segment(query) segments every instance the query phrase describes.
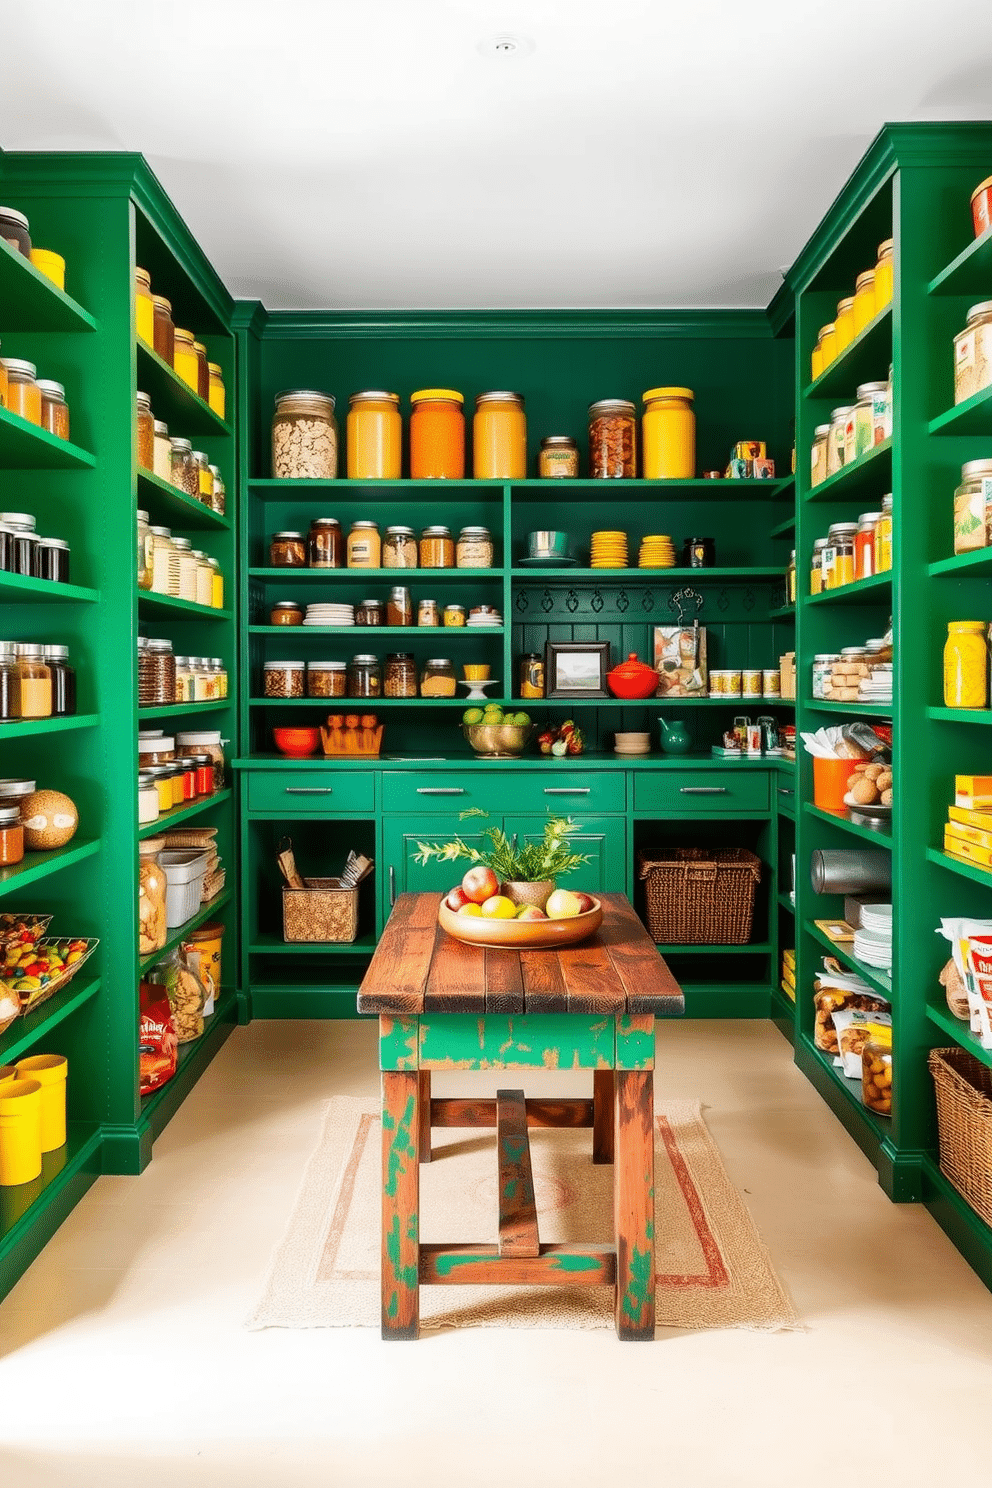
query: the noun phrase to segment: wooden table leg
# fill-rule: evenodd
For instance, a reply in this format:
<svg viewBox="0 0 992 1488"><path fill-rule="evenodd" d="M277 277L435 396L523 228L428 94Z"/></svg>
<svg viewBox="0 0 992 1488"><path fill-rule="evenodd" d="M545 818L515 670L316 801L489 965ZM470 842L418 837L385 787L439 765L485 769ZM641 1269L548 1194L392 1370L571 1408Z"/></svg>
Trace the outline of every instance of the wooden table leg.
<svg viewBox="0 0 992 1488"><path fill-rule="evenodd" d="M419 1160L423 1163L430 1163L432 1156L431 1127L431 1071L419 1071Z"/></svg>
<svg viewBox="0 0 992 1488"><path fill-rule="evenodd" d="M614 1203L617 1268L615 1296L615 1324L618 1337L625 1341L645 1341L654 1339L655 1313L653 1070L617 1070L616 1075L616 1116L614 1170Z"/></svg>
<svg viewBox="0 0 992 1488"><path fill-rule="evenodd" d="M608 1164L614 1161L614 1111L615 1091L614 1070L609 1069L593 1071L593 1164Z"/></svg>
<svg viewBox="0 0 992 1488"><path fill-rule="evenodd" d="M420 1084L418 1071L382 1071L382 1195L381 1296L382 1339L417 1339L419 1331L419 1098Z"/></svg>

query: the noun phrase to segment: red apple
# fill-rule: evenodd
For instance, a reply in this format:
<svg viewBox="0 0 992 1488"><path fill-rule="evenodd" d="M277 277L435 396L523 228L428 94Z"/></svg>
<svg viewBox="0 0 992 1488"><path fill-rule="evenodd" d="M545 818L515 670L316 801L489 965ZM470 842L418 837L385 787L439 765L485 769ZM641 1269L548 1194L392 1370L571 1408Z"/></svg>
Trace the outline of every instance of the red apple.
<svg viewBox="0 0 992 1488"><path fill-rule="evenodd" d="M580 902L580 908L579 913L586 913L590 911L594 908L594 899L589 895L580 891L575 891L576 895Z"/></svg>
<svg viewBox="0 0 992 1488"><path fill-rule="evenodd" d="M445 902L448 908L456 913L469 901L460 885L450 890L446 897Z"/></svg>
<svg viewBox="0 0 992 1488"><path fill-rule="evenodd" d="M556 889L549 897L545 907L545 912L548 919L564 919L574 917L580 913L580 900L578 895L566 889Z"/></svg>
<svg viewBox="0 0 992 1488"><path fill-rule="evenodd" d="M537 905L526 905L518 911L516 918L520 921L543 921L547 918L542 910Z"/></svg>
<svg viewBox="0 0 992 1488"><path fill-rule="evenodd" d="M466 872L462 881L461 888L467 900L481 905L484 901L498 894L499 882L494 872L487 866L477 864Z"/></svg>

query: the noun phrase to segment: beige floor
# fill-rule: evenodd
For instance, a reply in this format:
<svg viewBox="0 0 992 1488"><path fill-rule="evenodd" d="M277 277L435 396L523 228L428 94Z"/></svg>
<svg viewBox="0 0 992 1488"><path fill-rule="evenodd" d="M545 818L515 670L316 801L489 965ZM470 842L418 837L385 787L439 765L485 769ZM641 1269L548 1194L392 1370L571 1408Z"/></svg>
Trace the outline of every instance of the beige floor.
<svg viewBox="0 0 992 1488"><path fill-rule="evenodd" d="M992 1299L921 1209L890 1206L861 1155L790 1062L789 1048L769 1024L739 1023L666 1025L660 1037L661 1079L673 1094L701 1097L720 1149L809 1328L804 1334L667 1333L655 1345L620 1347L609 1332L456 1331L386 1348L372 1331L247 1332L243 1326L294 1198L327 1095L376 1090L374 1031L368 1024L261 1023L236 1033L158 1144L151 1166L140 1179L102 1178L0 1309L0 1479L7 1488L187 1488L365 1488L463 1488L511 1482L525 1488L645 1483L677 1488L783 1488L851 1481L911 1487L988 1481L988 1416L992 1387ZM564 1091L565 1076L528 1083Z"/></svg>

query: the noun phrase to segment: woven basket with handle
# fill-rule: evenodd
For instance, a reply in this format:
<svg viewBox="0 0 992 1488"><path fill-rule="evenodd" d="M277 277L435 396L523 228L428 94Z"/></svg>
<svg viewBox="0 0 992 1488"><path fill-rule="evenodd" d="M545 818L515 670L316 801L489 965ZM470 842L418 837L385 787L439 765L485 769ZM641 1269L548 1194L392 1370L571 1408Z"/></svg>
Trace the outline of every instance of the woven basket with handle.
<svg viewBox="0 0 992 1488"><path fill-rule="evenodd" d="M747 849L676 848L663 853L641 850L638 854L638 874L645 884L647 928L658 944L746 944L751 937L756 888L761 879L761 860Z"/></svg>
<svg viewBox="0 0 992 1488"><path fill-rule="evenodd" d="M935 1088L938 1120L940 1169L986 1223L992 1225L992 1071L962 1048L932 1048L927 1061Z"/></svg>

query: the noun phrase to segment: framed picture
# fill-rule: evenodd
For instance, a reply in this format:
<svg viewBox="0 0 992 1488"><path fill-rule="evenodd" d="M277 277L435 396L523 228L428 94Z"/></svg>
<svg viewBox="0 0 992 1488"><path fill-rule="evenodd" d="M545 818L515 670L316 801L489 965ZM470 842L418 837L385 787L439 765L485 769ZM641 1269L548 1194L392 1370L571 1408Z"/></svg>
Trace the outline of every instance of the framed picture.
<svg viewBox="0 0 992 1488"><path fill-rule="evenodd" d="M546 698L566 700L570 698L608 698L610 694L606 685L606 676L609 666L609 642L549 642L545 646L545 660Z"/></svg>
<svg viewBox="0 0 992 1488"><path fill-rule="evenodd" d="M676 698L706 696L708 681L706 627L656 626L654 630L654 665L659 674L659 685L655 696Z"/></svg>

